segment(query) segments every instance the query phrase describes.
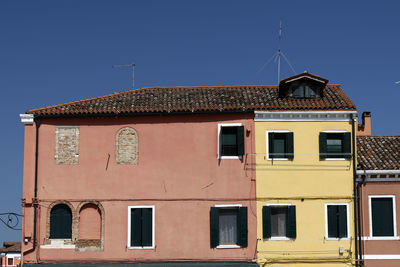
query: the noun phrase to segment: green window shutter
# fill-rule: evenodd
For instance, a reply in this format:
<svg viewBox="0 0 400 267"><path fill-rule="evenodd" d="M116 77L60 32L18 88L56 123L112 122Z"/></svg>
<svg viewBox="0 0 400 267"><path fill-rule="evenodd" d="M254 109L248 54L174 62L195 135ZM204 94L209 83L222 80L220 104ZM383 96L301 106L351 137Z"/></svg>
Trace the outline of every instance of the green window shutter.
<svg viewBox="0 0 400 267"><path fill-rule="evenodd" d="M344 133L343 136L343 148L344 158L351 158L351 133Z"/></svg>
<svg viewBox="0 0 400 267"><path fill-rule="evenodd" d="M269 134L268 132L268 138L269 142L268 146L269 158L273 158L275 157L274 152L274 132L270 132Z"/></svg>
<svg viewBox="0 0 400 267"><path fill-rule="evenodd" d="M237 242L238 240L238 245L242 247L247 247L248 245L248 214L247 207L239 207L238 212L238 228L237 226L238 231Z"/></svg>
<svg viewBox="0 0 400 267"><path fill-rule="evenodd" d="M262 214L263 232L263 238L266 239L271 238L271 208L268 206L263 206L262 210Z"/></svg>
<svg viewBox="0 0 400 267"><path fill-rule="evenodd" d="M319 148L320 158L326 158L328 157L326 153L327 153L327 133L321 132L319 135Z"/></svg>
<svg viewBox="0 0 400 267"><path fill-rule="evenodd" d="M55 206L51 209L50 216L50 238L61 238L68 239L72 238L72 213L69 207L65 204L59 204Z"/></svg>
<svg viewBox="0 0 400 267"><path fill-rule="evenodd" d="M293 132L290 132L286 134L286 138L285 142L286 148L285 147L286 156L287 158L292 159L294 158L294 141Z"/></svg>
<svg viewBox="0 0 400 267"><path fill-rule="evenodd" d="M142 246L152 246L152 226L153 228L152 221L152 212L153 212L152 208L143 208L142 211Z"/></svg>
<svg viewBox="0 0 400 267"><path fill-rule="evenodd" d="M346 238L347 236L347 207L344 205L340 205L336 207L338 207L338 211L339 219L338 217L339 227L339 231L338 229L339 234L338 237L341 238Z"/></svg>
<svg viewBox="0 0 400 267"><path fill-rule="evenodd" d="M219 244L219 208L215 207L211 207L210 212L210 246L213 248L217 247Z"/></svg>
<svg viewBox="0 0 400 267"><path fill-rule="evenodd" d="M237 150L238 148L237 155L239 156L243 156L244 154L245 147L244 138L244 126L241 126L237 127L237 136L236 134L237 140Z"/></svg>
<svg viewBox="0 0 400 267"><path fill-rule="evenodd" d="M142 209L138 208L132 208L131 211L131 246L142 246Z"/></svg>
<svg viewBox="0 0 400 267"><path fill-rule="evenodd" d="M294 239L296 238L296 206L288 206L288 214L287 231L287 237Z"/></svg>
<svg viewBox="0 0 400 267"><path fill-rule="evenodd" d="M327 211L328 213L328 237L331 238L335 238L339 237L339 233L338 214L338 206L334 205L328 205Z"/></svg>
<svg viewBox="0 0 400 267"><path fill-rule="evenodd" d="M373 236L394 236L393 215L393 203L392 198L371 198L372 212L372 230Z"/></svg>

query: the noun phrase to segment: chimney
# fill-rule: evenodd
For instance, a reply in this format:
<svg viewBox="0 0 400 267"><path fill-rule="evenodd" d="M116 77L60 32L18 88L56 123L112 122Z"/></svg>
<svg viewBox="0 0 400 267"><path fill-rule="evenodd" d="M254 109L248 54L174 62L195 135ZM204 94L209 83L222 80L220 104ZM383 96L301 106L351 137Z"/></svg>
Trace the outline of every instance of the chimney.
<svg viewBox="0 0 400 267"><path fill-rule="evenodd" d="M367 111L362 113L362 123L360 124L358 124L357 136L370 136L371 134L371 112L370 112Z"/></svg>

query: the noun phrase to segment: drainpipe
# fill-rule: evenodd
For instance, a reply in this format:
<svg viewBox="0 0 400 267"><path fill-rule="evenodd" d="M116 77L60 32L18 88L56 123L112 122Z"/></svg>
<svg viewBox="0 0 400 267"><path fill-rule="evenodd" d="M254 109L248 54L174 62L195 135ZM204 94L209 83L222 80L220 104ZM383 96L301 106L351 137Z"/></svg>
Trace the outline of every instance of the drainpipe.
<svg viewBox="0 0 400 267"><path fill-rule="evenodd" d="M353 170L353 186L354 206L354 221L355 241L355 254L356 262L355 260L356 267L360 266L359 265L358 259L359 261L359 255L358 246L359 246L358 241L358 224L357 222L359 219L357 215L357 210L358 210L357 206L358 200L357 202L358 195L357 195L356 174L356 151L355 144L356 140L355 133L355 115L353 114L351 118L352 122L352 148L353 154L352 152Z"/></svg>
<svg viewBox="0 0 400 267"><path fill-rule="evenodd" d="M36 133L35 154L35 165L34 180L35 178L34 187L34 195L33 204L32 202L34 209L33 230L33 244L32 248L26 251L24 251L24 254L30 252L34 251L36 249L37 241L37 212L38 203L37 200L37 191L38 171L38 155L39 135L39 128L41 123L39 118L35 117L34 118L34 119L36 127Z"/></svg>
<svg viewBox="0 0 400 267"><path fill-rule="evenodd" d="M358 242L359 248L360 264L358 265L363 266L364 266L363 258L362 239L361 240L362 233L362 229L361 224L362 226L361 209L361 191L360 189L364 182L364 179L362 179L362 181L357 183L357 211L358 219L357 217L358 229Z"/></svg>

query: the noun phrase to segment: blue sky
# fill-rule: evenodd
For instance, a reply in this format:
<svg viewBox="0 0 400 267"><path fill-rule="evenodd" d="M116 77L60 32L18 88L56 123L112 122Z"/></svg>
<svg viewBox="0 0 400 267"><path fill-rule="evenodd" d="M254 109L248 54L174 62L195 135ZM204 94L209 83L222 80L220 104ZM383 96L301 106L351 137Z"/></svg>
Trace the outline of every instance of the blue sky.
<svg viewBox="0 0 400 267"><path fill-rule="evenodd" d="M27 1L1 0L0 5L0 76L2 127L0 133L1 148L0 163L3 171L1 177L0 212L21 211L23 150L23 128L18 115L29 109L103 95L128 89L132 83L130 69L113 69L112 65L136 62L136 87L161 86L204 85L277 84L276 64L270 64L261 72L257 72L277 49L277 38L280 19L283 25L282 49L298 73L307 70L328 79L332 83L341 83L343 89L358 107L359 111L372 111L373 134L400 134L399 104L400 86L393 83L400 80L400 14L400 1L273 1L261 0L245 1L229 0L175 1L171 0L123 1L75 1ZM5 240L19 240L20 232L11 231L0 223L0 243ZM282 68L282 77L293 75L290 69L284 62Z"/></svg>

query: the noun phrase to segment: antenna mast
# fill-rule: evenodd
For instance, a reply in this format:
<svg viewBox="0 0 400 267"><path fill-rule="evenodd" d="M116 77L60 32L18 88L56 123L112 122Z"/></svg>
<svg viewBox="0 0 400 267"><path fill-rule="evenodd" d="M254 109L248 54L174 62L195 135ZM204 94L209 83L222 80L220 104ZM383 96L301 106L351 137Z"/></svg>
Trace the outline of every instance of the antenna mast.
<svg viewBox="0 0 400 267"><path fill-rule="evenodd" d="M134 89L134 78L135 64L133 63L131 64L127 64L117 65L113 65L112 68L130 67L132 68L132 89Z"/></svg>
<svg viewBox="0 0 400 267"><path fill-rule="evenodd" d="M283 58L289 66L295 75L296 73L296 72L286 56L285 55L281 50L282 30L282 21L280 21L279 35L278 40L278 51L274 53L270 59L263 65L257 73L261 72L271 61L277 62L278 78L278 85L280 81L281 63L281 57L283 57Z"/></svg>
<svg viewBox="0 0 400 267"><path fill-rule="evenodd" d="M280 81L280 67L281 51L280 46L282 35L282 21L280 21L279 37L278 40L278 50L277 54L278 60L278 84Z"/></svg>

